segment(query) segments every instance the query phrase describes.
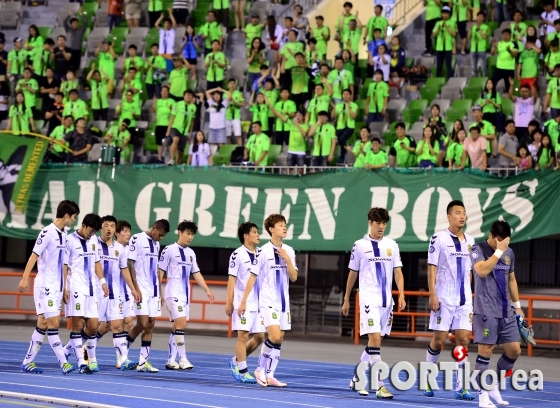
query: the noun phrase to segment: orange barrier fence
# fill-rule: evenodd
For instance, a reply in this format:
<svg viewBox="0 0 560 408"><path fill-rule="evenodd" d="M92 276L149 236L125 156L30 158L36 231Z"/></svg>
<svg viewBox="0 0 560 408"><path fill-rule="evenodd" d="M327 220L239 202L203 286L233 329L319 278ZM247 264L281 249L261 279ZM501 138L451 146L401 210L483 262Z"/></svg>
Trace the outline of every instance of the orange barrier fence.
<svg viewBox="0 0 560 408"><path fill-rule="evenodd" d="M220 325L227 326L227 333L228 337L232 337L232 332L231 319L225 313L226 300L215 300L213 304L210 301L204 293L204 298L196 298L197 291L192 288L196 284L195 280L190 280L191 290L191 296L190 305L201 305L202 309L200 318L192 318L193 313L192 308L189 323L194 323ZM14 308L4 308L0 309L0 314L25 315L35 315L36 312L33 304L26 308L21 303L22 297L33 297L33 292L34 280L37 274L33 273L30 275L28 289L25 293L20 293L17 289L17 285L24 272L0 272L0 278L13 278L14 284L9 286L15 290L0 290L0 296L9 296L14 297ZM207 317L210 313L206 310L210 305L220 305L224 306L223 319L214 319ZM226 287L228 282L222 281L205 281L210 289L214 287ZM170 321L167 317L163 316L155 319L162 321ZM70 320L67 318L67 328L70 328ZM64 316L63 311L60 316Z"/></svg>
<svg viewBox="0 0 560 408"><path fill-rule="evenodd" d="M560 302L560 297L535 295L520 295L520 301L527 301L527 307L523 309L525 313L525 319L530 326L536 323L550 323L560 325L560 319L544 318L534 316L535 302L539 301L544 302ZM393 310L393 316L402 316L409 317L408 331L399 331L391 330L390 337L422 337L431 338L433 332L417 331L417 319L421 317L429 318L431 312L403 311L399 311ZM357 292L355 298L354 342L357 346L360 341L360 318L359 293ZM419 291L404 291L405 296L408 300L411 297L428 298L430 293ZM538 345L551 345L560 346L560 334L558 340L553 340L534 338ZM533 346L528 343L527 354L530 358L533 354ZM398 291L394 290L392 294L398 296Z"/></svg>

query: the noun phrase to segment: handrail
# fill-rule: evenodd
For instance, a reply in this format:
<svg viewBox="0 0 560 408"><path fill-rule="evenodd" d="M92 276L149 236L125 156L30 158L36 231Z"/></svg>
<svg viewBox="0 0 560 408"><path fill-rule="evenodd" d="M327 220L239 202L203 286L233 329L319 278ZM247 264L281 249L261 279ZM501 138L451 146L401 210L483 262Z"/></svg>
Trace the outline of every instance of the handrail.
<svg viewBox="0 0 560 408"><path fill-rule="evenodd" d="M406 24L407 20L407 13L410 19L410 11L419 4L424 2L424 0L397 0L395 4L392 7L394 17L388 19L389 21L389 25L393 27L403 24ZM388 6L384 5L384 7L390 7Z"/></svg>
<svg viewBox="0 0 560 408"><path fill-rule="evenodd" d="M193 286L197 282L191 279L190 283L191 287L191 298L190 303L195 304L202 305L201 318L189 318L189 323L195 323L221 325L227 326L227 336L232 338L232 327L231 318L227 317L224 310L225 319L212 319L206 318L207 314L206 308L210 305L226 305L226 301L220 300L215 300L212 304L207 298L201 299L196 299L192 297L197 293L193 290ZM33 286L36 273L31 273L27 292L21 293L15 289L14 291L4 290L0 291L0 296L15 296L15 305L14 309L0 309L0 314L27 315L36 315L35 309L22 309L20 302L21 297L26 297L33 296ZM223 281L205 281L209 287L222 287L227 286L227 282ZM21 278L23 272L0 272L0 277L16 277ZM170 321L167 317L162 316L155 319L162 321ZM67 327L69 329L70 319L67 319ZM63 310L61 310L61 316L65 316ZM167 282L164 278L163 283Z"/></svg>
<svg viewBox="0 0 560 408"><path fill-rule="evenodd" d="M527 301L527 311L525 314L525 319L530 327L533 323L549 323L560 324L560 319L539 318L534 316L534 301L543 301L560 302L560 297L541 295L520 295L518 299ZM416 331L416 319L420 317L429 317L431 312L405 311L393 311L393 316L403 316L410 317L410 321L409 326L410 330L405 332L392 330L390 336L395 337L423 337L432 338L432 332L420 331ZM356 292L355 299L354 334L354 344L359 346L360 340L360 319L359 292ZM429 298L429 292L423 291L404 291L405 297L420 297ZM560 345L560 336L558 340L551 340L534 338L538 345ZM528 343L527 350L527 356L533 357L533 346ZM399 292L395 290L391 293L398 296Z"/></svg>

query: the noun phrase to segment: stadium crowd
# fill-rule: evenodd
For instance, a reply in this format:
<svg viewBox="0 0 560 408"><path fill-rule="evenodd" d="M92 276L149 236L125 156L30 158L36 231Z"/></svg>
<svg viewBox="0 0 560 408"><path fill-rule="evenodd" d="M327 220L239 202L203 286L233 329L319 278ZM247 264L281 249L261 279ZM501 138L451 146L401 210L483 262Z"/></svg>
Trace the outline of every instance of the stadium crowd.
<svg viewBox="0 0 560 408"><path fill-rule="evenodd" d="M349 1L345 3L335 27L327 27L320 15L310 22L299 4L282 19L256 12L259 2L198 0L195 8L189 0L148 2L146 27L140 27L143 10L139 1L108 0L107 5L89 2L69 11L57 29L30 24L27 38L8 38L0 32L0 128L17 134L42 133L54 139L46 160L53 162L88 162L100 155L102 143L123 163L151 160L158 163L203 166L245 162L258 166L272 165L285 152L288 166L320 166L349 165L370 169L391 167L505 168L532 169L558 168L560 125L560 15L550 0L543 1L541 20L525 22L528 12L509 9L505 2L493 2L493 21L471 0L426 0L426 51L414 62L391 29L380 5L374 6L374 16L363 22ZM227 58L228 36L244 36L246 56ZM472 79L456 77L458 54L470 53ZM454 89L452 84L461 84L445 107L436 97ZM327 56L328 42L338 42L339 53ZM436 56L431 78L424 62ZM421 99L416 99L414 85L420 84Z"/></svg>

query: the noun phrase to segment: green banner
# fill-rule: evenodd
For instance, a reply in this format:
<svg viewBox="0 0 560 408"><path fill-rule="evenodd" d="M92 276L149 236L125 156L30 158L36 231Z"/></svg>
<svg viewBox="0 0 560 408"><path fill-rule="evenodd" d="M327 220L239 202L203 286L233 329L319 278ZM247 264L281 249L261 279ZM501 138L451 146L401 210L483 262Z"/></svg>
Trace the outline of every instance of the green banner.
<svg viewBox="0 0 560 408"><path fill-rule="evenodd" d="M26 210L28 200L32 194L32 188L36 175L48 146L48 142L42 139L26 138L4 133L0 133L0 224L4 221L6 215L10 213L21 216ZM12 233L4 231L4 234L10 236Z"/></svg>
<svg viewBox="0 0 560 408"><path fill-rule="evenodd" d="M486 174L435 172L408 174L392 171L370 172L355 170L307 175L302 177L240 172L220 168L118 167L113 179L111 167L102 167L98 175L97 165L83 167L40 169L26 213L0 216L0 234L13 237L34 239L40 229L53 219L57 204L64 199L76 200L81 210L79 221L90 211L103 215L112 214L131 223L134 233L148 229L157 218L169 219L172 229L183 219L194 220L200 227L194 246L230 248L238 247L237 230L239 223L249 220L261 226L268 213L283 213L288 221L288 242L298 251L349 251L355 241L368 232L367 213L371 206L385 207L390 211L391 221L387 228L387 236L396 239L402 251L426 251L429 237L435 232L447 228L446 206L453 198L465 202L468 218L467 232L479 241L486 236L493 221L504 218L513 228L512 242L517 242L560 233L558 194L560 190L560 172L530 172L508 178L493 177ZM170 243L177 237L171 232L163 242ZM263 232L263 243L269 235Z"/></svg>

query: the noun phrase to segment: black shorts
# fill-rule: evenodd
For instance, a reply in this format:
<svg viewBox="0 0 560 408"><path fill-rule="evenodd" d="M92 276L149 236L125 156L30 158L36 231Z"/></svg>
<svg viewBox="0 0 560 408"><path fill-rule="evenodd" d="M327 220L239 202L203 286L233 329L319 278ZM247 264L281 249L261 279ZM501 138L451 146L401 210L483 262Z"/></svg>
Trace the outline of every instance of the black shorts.
<svg viewBox="0 0 560 408"><path fill-rule="evenodd" d="M172 128L171 132L171 136L174 140L175 137L179 138L178 148L177 146L178 151L183 152L184 152L187 142L188 137L185 135L181 134L178 130Z"/></svg>
<svg viewBox="0 0 560 408"><path fill-rule="evenodd" d="M460 21L462 22L457 22L457 26L459 35L460 35L461 39L463 39L467 38L467 21Z"/></svg>
<svg viewBox="0 0 560 408"><path fill-rule="evenodd" d="M156 144L159 146L162 146L163 142L164 138L165 140L167 130L167 126L156 126L155 131Z"/></svg>
<svg viewBox="0 0 560 408"><path fill-rule="evenodd" d="M187 62L191 65L195 67L197 66L197 58L190 58L186 60L188 61Z"/></svg>
<svg viewBox="0 0 560 408"><path fill-rule="evenodd" d="M177 24L180 25L186 25L189 14L188 9L184 8L186 9L173 9L173 16L175 19Z"/></svg>

